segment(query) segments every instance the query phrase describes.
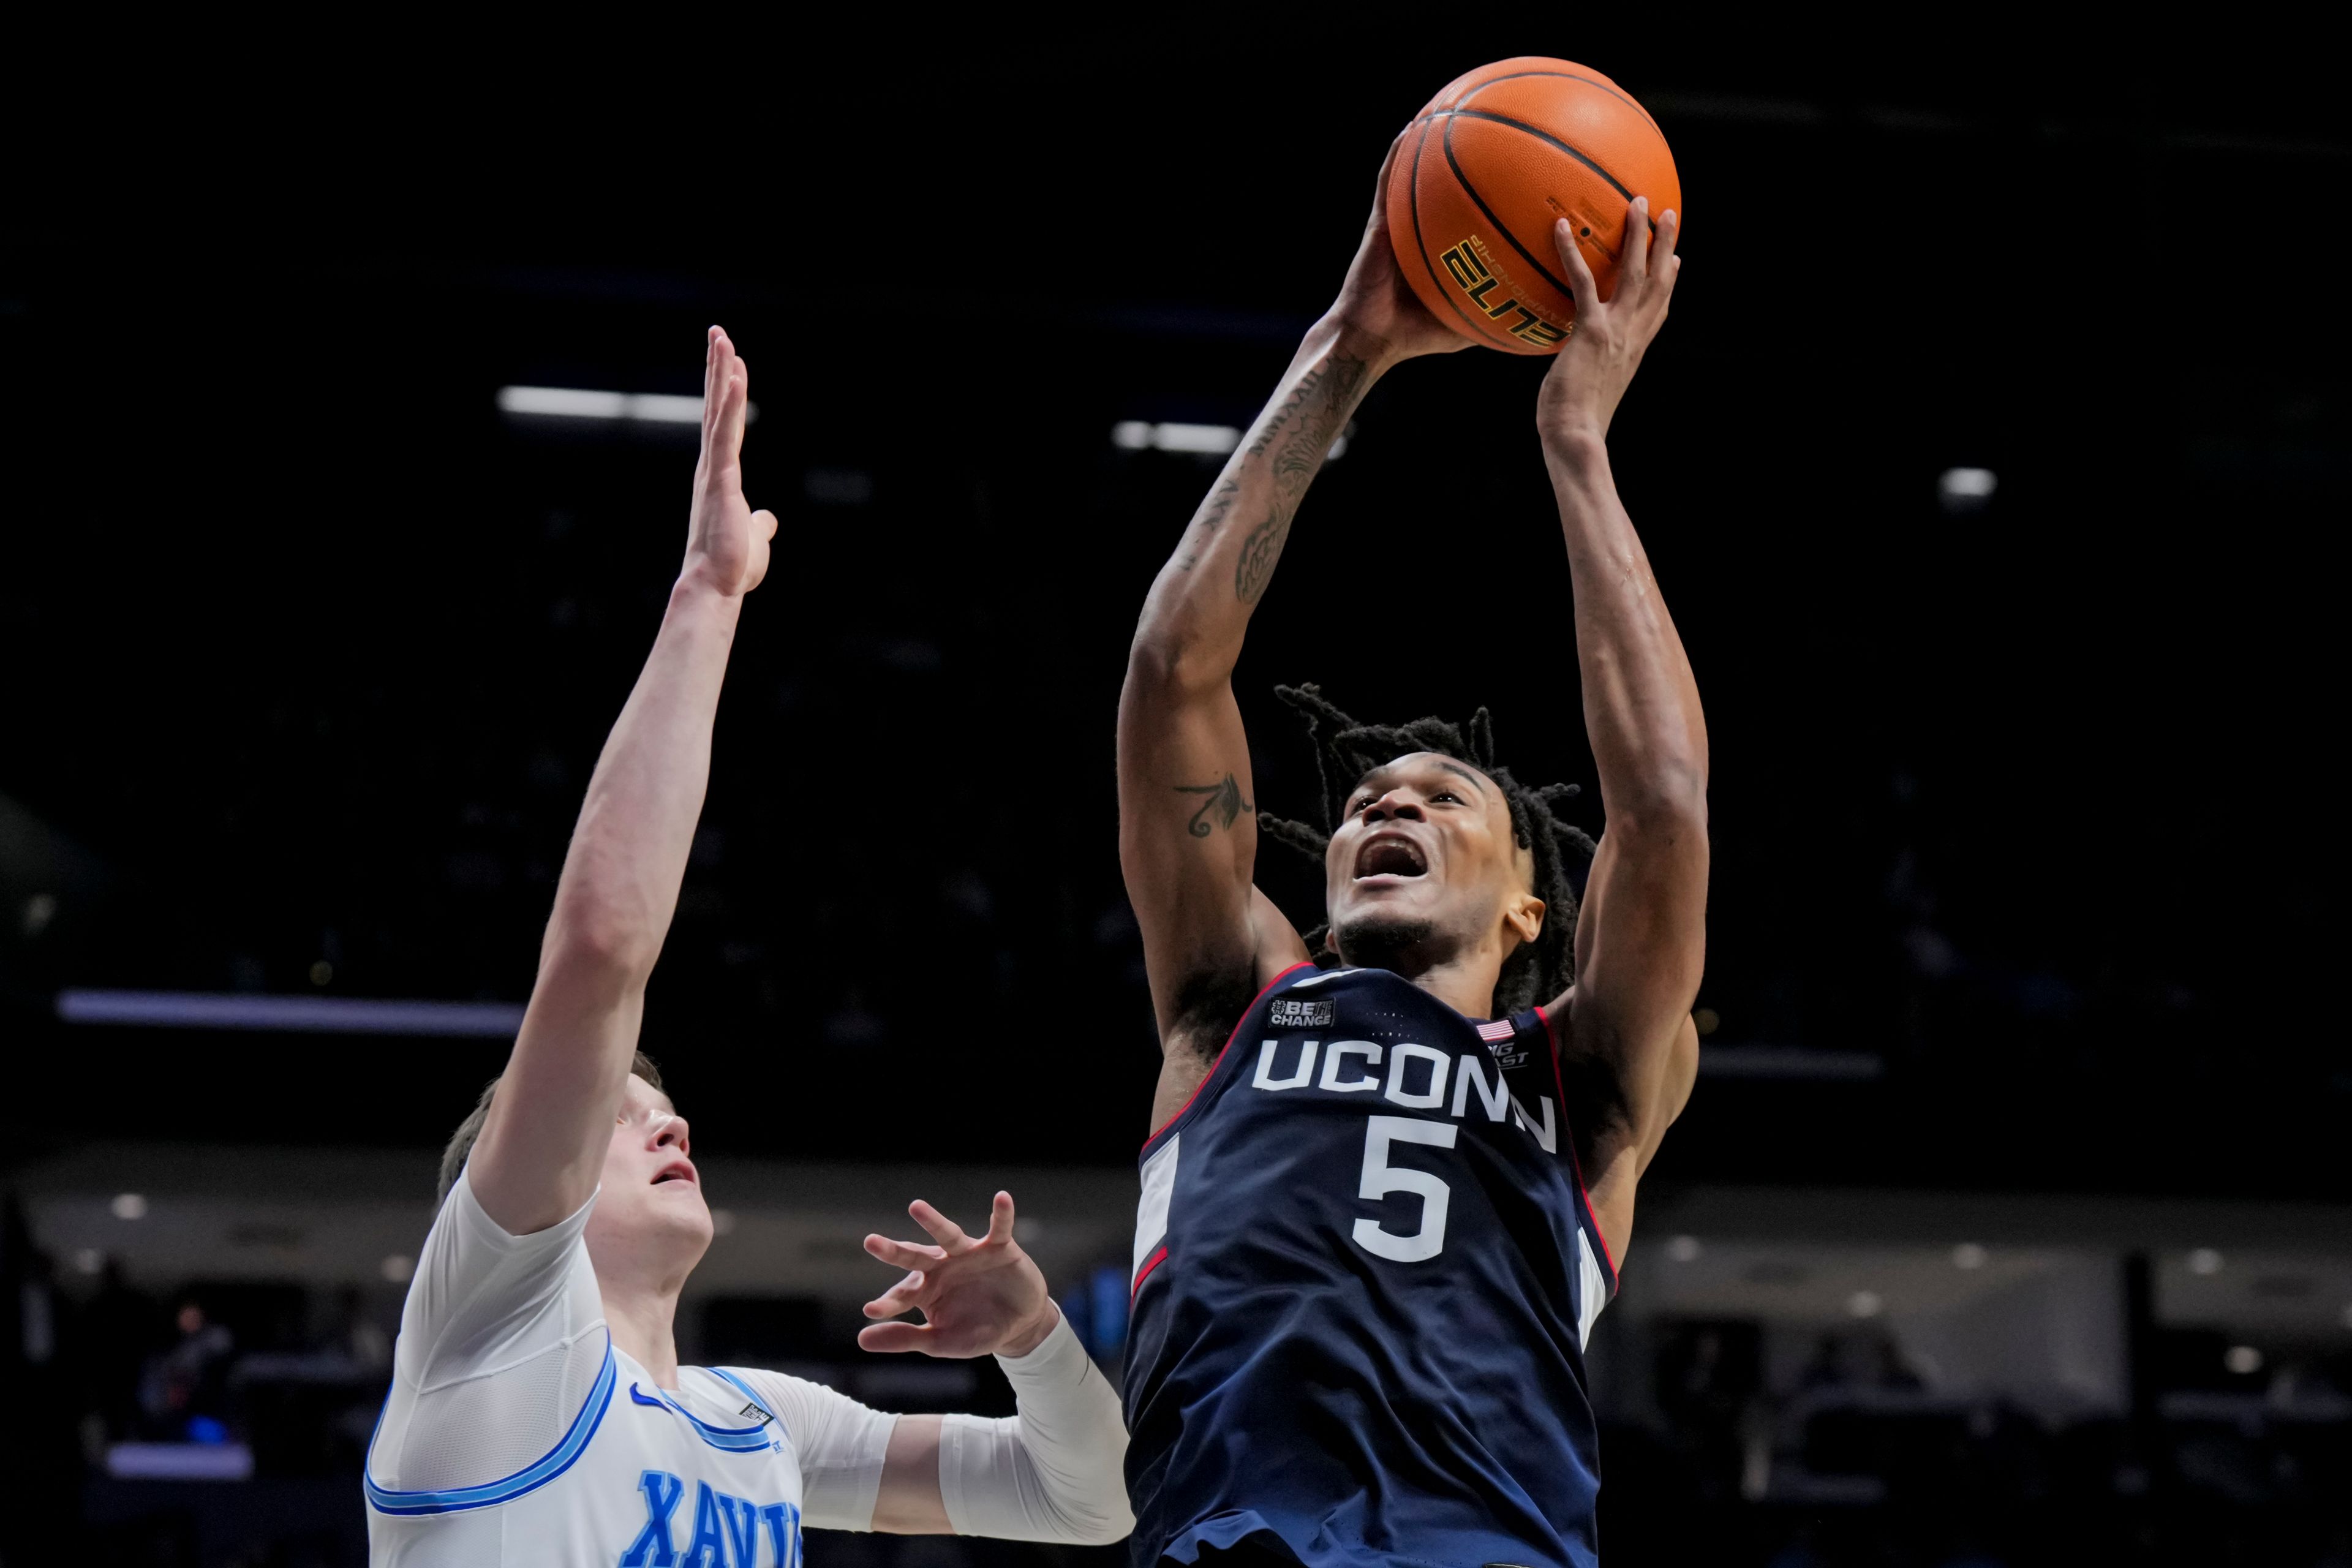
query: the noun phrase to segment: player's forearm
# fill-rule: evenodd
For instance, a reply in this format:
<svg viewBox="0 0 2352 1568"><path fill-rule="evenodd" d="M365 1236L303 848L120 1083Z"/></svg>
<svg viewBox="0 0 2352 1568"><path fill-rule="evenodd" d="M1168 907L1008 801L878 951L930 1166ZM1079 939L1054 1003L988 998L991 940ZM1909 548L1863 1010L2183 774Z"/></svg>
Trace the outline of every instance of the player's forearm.
<svg viewBox="0 0 2352 1568"><path fill-rule="evenodd" d="M1297 510L1334 441L1373 382L1392 363L1388 344L1348 331L1328 318L1310 331L1274 395L1223 470L1152 586L1136 636L1130 665L1185 686L1225 679L1238 659L1249 616L1272 578Z"/></svg>
<svg viewBox="0 0 2352 1568"><path fill-rule="evenodd" d="M1687 658L1634 528L1616 492L1604 443L1598 434L1547 437L1545 448L1570 559L1583 703L1604 805L1612 829L1661 820L1704 820L1708 750L1701 705Z"/></svg>
<svg viewBox="0 0 2352 1568"><path fill-rule="evenodd" d="M1126 1538L1135 1524L1122 1472L1128 1440L1120 1398L1066 1324L1057 1321L1054 1332L1021 1358L1000 1355L998 1363L1016 1393L1017 1415L992 1420L959 1415L942 1417L938 1482L944 1515L956 1533L1073 1544L1107 1544Z"/></svg>
<svg viewBox="0 0 2352 1568"><path fill-rule="evenodd" d="M706 790L714 717L742 600L684 578L674 587L655 647L598 760L563 868L543 950L542 967L588 965L611 970L639 984L652 969L671 920Z"/></svg>

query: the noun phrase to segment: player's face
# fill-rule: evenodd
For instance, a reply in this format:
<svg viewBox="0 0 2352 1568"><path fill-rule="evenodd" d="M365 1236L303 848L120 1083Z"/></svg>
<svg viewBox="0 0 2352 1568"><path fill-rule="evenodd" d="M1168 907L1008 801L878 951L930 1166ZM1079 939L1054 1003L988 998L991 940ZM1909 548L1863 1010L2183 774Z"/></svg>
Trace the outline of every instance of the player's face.
<svg viewBox="0 0 2352 1568"><path fill-rule="evenodd" d="M586 1233L600 1274L624 1268L664 1273L698 1259L712 1237L712 1222L690 1154L689 1128L665 1094L632 1074L605 1152L600 1194Z"/></svg>
<svg viewBox="0 0 2352 1568"><path fill-rule="evenodd" d="M1353 931L1427 931L1411 944L1433 958L1494 938L1504 952L1532 933L1511 924L1514 913L1540 922L1541 906L1528 891L1530 865L1515 842L1507 805L1496 783L1471 767L1436 753L1410 753L1366 774L1351 794L1327 857L1327 909L1344 944Z"/></svg>

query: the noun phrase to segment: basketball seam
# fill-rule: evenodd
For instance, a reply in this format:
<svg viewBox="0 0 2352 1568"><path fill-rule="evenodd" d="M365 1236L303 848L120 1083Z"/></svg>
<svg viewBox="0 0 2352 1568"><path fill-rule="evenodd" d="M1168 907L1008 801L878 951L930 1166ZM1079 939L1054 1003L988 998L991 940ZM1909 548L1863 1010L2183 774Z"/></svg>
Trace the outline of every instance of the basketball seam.
<svg viewBox="0 0 2352 1568"><path fill-rule="evenodd" d="M1418 197L1418 170L1429 132L1429 126L1424 122L1422 137L1415 146L1412 168L1409 172L1409 205L1413 229L1414 247L1439 294L1476 337L1492 339L1484 326L1472 321L1448 290L1444 279L1438 277L1435 264L1430 258L1422 226Z"/></svg>
<svg viewBox="0 0 2352 1568"><path fill-rule="evenodd" d="M1509 80L1538 77L1547 77L1580 82L1608 93L1640 112L1664 142L1663 132L1646 109L1628 95L1598 79L1565 71L1530 70L1493 78L1470 89L1450 108L1457 110L1489 87Z"/></svg>
<svg viewBox="0 0 2352 1568"><path fill-rule="evenodd" d="M1444 145L1446 157L1457 182L1506 241L1556 289L1572 301L1574 298L1573 289L1559 279L1533 256L1486 204L1469 180L1454 153L1451 144L1450 116Z"/></svg>
<svg viewBox="0 0 2352 1568"><path fill-rule="evenodd" d="M1469 117L1507 126L1530 135L1570 155L1604 179L1630 203L1635 194L1589 154L1551 134L1526 122L1490 111L1468 110L1448 110L1449 117Z"/></svg>

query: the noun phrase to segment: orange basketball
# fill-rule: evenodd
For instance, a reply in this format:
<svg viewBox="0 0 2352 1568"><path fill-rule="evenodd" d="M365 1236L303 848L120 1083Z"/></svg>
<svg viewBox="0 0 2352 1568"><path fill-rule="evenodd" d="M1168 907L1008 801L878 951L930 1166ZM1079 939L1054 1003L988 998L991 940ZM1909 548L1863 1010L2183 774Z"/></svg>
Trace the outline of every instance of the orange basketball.
<svg viewBox="0 0 2352 1568"><path fill-rule="evenodd" d="M1677 174L1664 138L1646 111L1610 79L1586 67L1546 57L1519 57L1481 67L1446 86L1409 126L1386 180L1386 214L1398 262L1417 295L1433 313L1473 342L1522 354L1553 354L1571 329L1575 305L1551 234L1556 219L1570 220L1602 300L1613 294L1630 199L1646 195L1652 218L1682 205Z"/></svg>

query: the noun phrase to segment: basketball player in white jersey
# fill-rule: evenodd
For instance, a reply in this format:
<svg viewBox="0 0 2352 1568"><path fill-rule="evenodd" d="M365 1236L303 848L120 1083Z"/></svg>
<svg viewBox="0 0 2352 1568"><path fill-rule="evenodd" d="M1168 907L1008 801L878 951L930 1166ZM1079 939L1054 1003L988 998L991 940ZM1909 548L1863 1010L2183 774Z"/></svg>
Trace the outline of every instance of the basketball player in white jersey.
<svg viewBox="0 0 2352 1568"><path fill-rule="evenodd" d="M746 506L738 462L748 399L748 370L716 327L708 340L702 447L685 561L650 658L599 760L562 871L531 1000L507 1067L444 1159L445 1195L404 1308L393 1387L366 1464L373 1563L451 1568L795 1568L803 1525L1098 1543L1121 1539L1131 1526L1121 1471L1126 1442L1118 1399L1055 1310L1039 1271L1013 1240L1012 1199L1000 1193L985 1236L971 1238L925 1204L911 1208L933 1245L867 1238L868 1251L909 1273L868 1307L867 1349L999 1358L1017 1394L1018 1415L1002 1419L880 1414L823 1386L758 1369L679 1367L672 1327L679 1291L713 1236L690 1152L688 1128L635 1049L646 986L673 913L705 788L715 707L742 599L765 575L776 518ZM925 1322L889 1321L919 1309Z"/></svg>

